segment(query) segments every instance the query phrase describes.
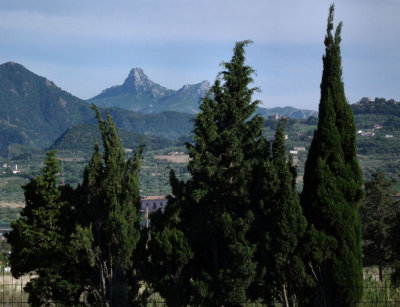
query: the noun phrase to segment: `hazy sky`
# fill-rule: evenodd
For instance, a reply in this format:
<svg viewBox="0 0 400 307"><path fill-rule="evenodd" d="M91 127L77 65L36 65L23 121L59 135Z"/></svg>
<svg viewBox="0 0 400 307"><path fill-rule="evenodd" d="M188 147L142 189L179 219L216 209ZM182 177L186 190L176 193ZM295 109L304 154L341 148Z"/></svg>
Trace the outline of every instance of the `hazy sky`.
<svg viewBox="0 0 400 307"><path fill-rule="evenodd" d="M255 42L246 49L247 63L257 71L254 86L260 87L262 91L256 98L261 98L264 107L289 106L317 109L320 95L319 90L322 68L323 43L329 6L332 1L318 0L117 0L110 1L94 0L1 0L0 5L0 62L14 61L54 82L60 87L83 99L91 98L112 85L122 84L132 67L140 67L155 82L172 89L207 80L213 82L220 69L220 61L230 61L235 41L250 39ZM400 21L400 0L395 0L336 0L335 24L343 20L342 44L343 74L347 98L351 104L364 96L400 99Z"/></svg>

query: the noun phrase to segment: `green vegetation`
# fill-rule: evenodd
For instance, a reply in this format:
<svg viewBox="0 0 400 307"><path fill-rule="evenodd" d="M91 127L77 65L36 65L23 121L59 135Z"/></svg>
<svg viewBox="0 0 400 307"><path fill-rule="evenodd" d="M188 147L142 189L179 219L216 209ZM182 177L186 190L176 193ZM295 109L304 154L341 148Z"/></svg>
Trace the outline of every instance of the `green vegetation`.
<svg viewBox="0 0 400 307"><path fill-rule="evenodd" d="M304 186L301 196L301 202L309 227L308 233L310 248L309 270L315 280L314 295L309 296L312 306L352 306L359 301L362 295L362 269L361 228L358 209L363 196L362 184L363 180L356 153L356 131L352 111L345 98L342 73L340 47L342 23L338 25L334 35L332 35L334 6L332 5L329 12L327 31L325 39L325 54L323 58L323 72L322 76L318 126L311 144L305 167L304 178Z"/></svg>
<svg viewBox="0 0 400 307"><path fill-rule="evenodd" d="M115 306L123 306L127 304L129 292L133 301L138 294L141 285L134 283L138 263L132 257L140 237L139 230L139 215L140 199L138 183L141 149L131 158L125 161L125 154L115 126L109 114L105 123L99 112L96 108L104 151L104 155L97 144L84 174L83 182L74 189L68 185L59 187L57 176L61 170L55 151L48 152L42 172L24 186L26 204L19 219L12 224L13 230L6 236L12 251L10 258L13 276L18 278L27 273L33 273L38 276L29 281L24 288L29 295L29 303L36 307L55 302L71 305L82 303L99 306L106 306L110 303Z"/></svg>
<svg viewBox="0 0 400 307"><path fill-rule="evenodd" d="M239 305L247 302L247 289L254 278L256 265L252 259L255 249L246 236L254 219L251 209L250 195L251 179L246 175L252 173L257 146L257 139L261 134L262 119L257 116L251 118L259 101L252 102L251 97L256 88L247 88L252 81L251 75L254 70L244 64L244 48L248 41L235 44L233 60L223 64L225 69L213 85L209 94L204 98L200 107L201 112L196 116L194 132L195 143L187 146L191 159L188 168L192 178L186 182L179 181L172 171L171 176L172 193L175 197L171 198L165 215L152 220L152 239L150 243L151 253L158 255L156 259L151 259L154 275L149 276L149 282L166 300L168 305ZM175 246L172 251L167 246ZM178 252L179 258L175 259Z"/></svg>
<svg viewBox="0 0 400 307"><path fill-rule="evenodd" d="M360 215L363 228L363 253L364 257L363 261L365 266L377 265L379 273L379 281L383 281L383 269L392 263L393 256L392 245L392 237L391 233L394 227L396 213L400 212L399 201L393 198L394 192L393 187L396 182L388 180L384 174L380 173L372 174L371 180L365 183L365 189L366 195L360 207Z"/></svg>
<svg viewBox="0 0 400 307"><path fill-rule="evenodd" d="M7 235L8 243L0 242L0 259L3 264L11 263L14 278L32 274L25 287L29 302L33 306L57 304L72 306L150 306L153 298L171 306L355 306L366 302L376 304L397 299L400 276L400 245L397 239L400 228L400 211L392 190L399 175L400 134L396 133L400 107L396 101L380 99L349 106L345 98L340 55L341 23L332 35L334 7L331 5L325 42L319 118L267 120L256 114L259 101L252 101L252 95L259 89L250 87L254 70L245 64L245 48L249 41L237 42L231 61L222 63L223 69L208 93L201 101L200 111L191 123L191 115L173 112L143 115L114 108L107 112L94 107L99 128L93 125L93 117L87 106L45 80L12 63L0 67L0 86L9 86L17 107L11 115L17 114L36 98L40 109L32 111L32 120L17 128L13 117L1 117L0 126L0 222L12 222L13 230ZM67 121L69 127L49 148L59 150L43 153L44 140L34 125L35 116L42 111L50 118L54 112L61 112L56 119ZM166 209L152 213L149 228L140 228L140 195L169 194ZM379 278L373 278L370 271L363 277L361 244L364 252L364 264L376 266ZM54 96L69 115L63 115L58 106L49 107ZM365 184L366 197L363 203L363 179L358 158L368 180ZM24 209L6 206L24 199ZM356 136L356 126L363 130ZM50 99L38 100L42 94ZM385 175L376 170L388 170ZM45 130L46 124L36 126ZM94 143L94 151L88 149Z"/></svg>
<svg viewBox="0 0 400 307"><path fill-rule="evenodd" d="M255 188L252 192L253 211L255 219L250 231L252 241L256 247L254 258L257 264L256 277L249 290L252 299L259 299L268 305L278 302L285 306L296 306L302 298L301 293L309 278L306 273L304 264L302 260L302 253L300 245L304 235L307 225L301 209L295 181L296 177L296 172L291 160L287 155L284 137L284 121L278 124L277 130L272 144L265 141L260 152L253 177Z"/></svg>

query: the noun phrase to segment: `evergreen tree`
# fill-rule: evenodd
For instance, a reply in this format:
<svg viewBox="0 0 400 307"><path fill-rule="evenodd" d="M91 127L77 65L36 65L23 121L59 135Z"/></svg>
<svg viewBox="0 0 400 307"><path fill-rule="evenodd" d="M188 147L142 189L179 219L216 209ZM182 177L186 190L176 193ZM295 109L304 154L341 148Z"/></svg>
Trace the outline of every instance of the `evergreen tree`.
<svg viewBox="0 0 400 307"><path fill-rule="evenodd" d="M254 241L257 246L255 257L257 264L257 277L250 290L252 298L262 298L265 303L269 305L278 300L285 306L296 306L301 285L307 280L305 268L300 256L299 243L306 229L306 221L303 215L295 185L296 175L291 159L287 157L284 137L285 121L280 121L271 148L269 143L265 141L266 150L260 150L259 166L256 168L255 177L254 203L259 205L254 209L256 218L251 233Z"/></svg>
<svg viewBox="0 0 400 307"><path fill-rule="evenodd" d="M180 182L172 175L171 181L173 196L170 200L166 211L171 220L158 223L153 220L152 237L158 243L150 243L165 249L178 241L180 257L171 263L161 263L162 269L168 276L162 279L173 286L169 287L178 291L174 294L179 297L177 305L189 304L207 306L237 306L247 302L246 291L255 276L255 265L252 259L255 247L249 242L247 235L254 217L251 211L251 174L253 170L257 142L261 135L262 120L259 116L251 117L259 101L251 101L252 95L258 88L247 88L252 81L253 69L245 64L244 47L250 42L244 41L236 44L232 61L222 64L225 69L216 80L209 93L202 101L200 112L195 119L194 132L195 144L188 146L190 158L188 169L193 178L185 182ZM158 292L166 284L160 284L153 280L153 285ZM181 291L176 287L176 283L182 285ZM168 304L174 304L167 299Z"/></svg>
<svg viewBox="0 0 400 307"><path fill-rule="evenodd" d="M139 228L139 219L140 197L138 187L138 175L140 163L141 149L136 153L135 157L126 161L123 147L111 117L107 112L107 121L103 120L97 108L95 107L104 148L104 153L100 152L97 144L84 175L83 183L76 190L75 202L77 222L76 230L72 242L76 252L77 264L91 268L82 271L81 281L86 285L88 302L97 306L124 306L128 304L128 280L136 280L129 274L134 271L137 264L132 261L132 257L140 237ZM136 290L140 287L136 284L131 284L132 288Z"/></svg>
<svg viewBox="0 0 400 307"><path fill-rule="evenodd" d="M72 305L78 302L80 294L83 290L81 286L73 282L71 278L73 272L68 265L71 261L68 241L73 227L71 223L71 208L69 203L65 201L66 197L71 191L70 187L61 188L57 186L57 175L60 171L59 162L55 156L55 151L50 151L47 155L42 172L23 187L25 196L26 205L21 213L21 217L11 225L13 229L6 237L12 248L10 259L13 277L18 278L27 273L38 275L27 283L25 290L29 295L29 303L34 306L40 306L53 302L61 302Z"/></svg>
<svg viewBox="0 0 400 307"><path fill-rule="evenodd" d="M360 208L360 214L363 232L363 253L364 264L369 266L373 265L377 265L379 270L379 280L383 281L383 268L392 262L393 255L391 241L391 232L394 226L395 217L398 210L398 201L393 198L394 193L393 189L394 181L388 180L383 173L376 173L372 175L371 180L365 183L365 188L366 196Z"/></svg>
<svg viewBox="0 0 400 307"><path fill-rule="evenodd" d="M303 191L301 197L301 202L305 215L310 226L309 233L311 239L312 257L309 263L316 280L316 295L314 305L319 306L351 306L360 299L362 292L362 282L361 226L358 212L358 208L363 195L362 184L362 175L358 162L356 152L356 140L354 120L351 109L346 100L343 86L340 47L342 23L338 25L334 35L332 35L333 25L334 6L332 5L329 12L327 31L325 39L325 54L323 58L323 72L321 86L321 97L319 107L319 122L309 152L305 167Z"/></svg>

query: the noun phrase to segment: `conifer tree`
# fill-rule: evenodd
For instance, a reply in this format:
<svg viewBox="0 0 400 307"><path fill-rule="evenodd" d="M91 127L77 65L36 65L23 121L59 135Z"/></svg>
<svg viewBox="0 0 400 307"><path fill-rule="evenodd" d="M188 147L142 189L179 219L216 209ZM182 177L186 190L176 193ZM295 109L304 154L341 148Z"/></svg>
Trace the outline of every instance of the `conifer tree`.
<svg viewBox="0 0 400 307"><path fill-rule="evenodd" d="M365 183L365 188L366 196L360 207L360 214L363 231L363 252L364 264L367 266L378 265L379 276L379 280L383 281L383 269L393 261L393 254L391 240L391 232L394 226L396 214L398 210L399 201L393 198L394 192L393 186L396 182L388 179L383 173L374 173L369 181Z"/></svg>
<svg viewBox="0 0 400 307"><path fill-rule="evenodd" d="M185 182L180 182L172 175L171 181L173 196L169 201L167 212L171 210L170 221L161 223L153 222L152 238L158 238L160 246L172 245L172 239L179 242L179 250L184 252L168 275L169 283L179 282L184 288L175 294L182 298L178 305L189 304L207 306L238 306L247 302L246 290L252 281L255 274L255 265L252 259L255 247L248 239L247 235L254 217L251 211L251 176L256 149L256 144L261 135L262 120L259 116L251 117L259 101L251 101L252 95L258 88L247 88L252 81L253 69L245 64L244 49L249 41L236 43L231 61L222 64L225 70L221 72L208 94L202 101L200 112L195 119L194 132L195 144L188 146L190 158L188 169L193 178ZM161 286L154 281L153 285L158 291ZM171 263L163 263L163 270L167 272L165 267Z"/></svg>
<svg viewBox="0 0 400 307"><path fill-rule="evenodd" d="M256 169L255 177L254 203L258 205L253 211L255 212L255 220L251 232L253 240L257 247L255 258L257 265L257 276L250 290L251 296L255 298L262 298L266 304L270 305L279 300L283 306L296 306L301 286L307 279L304 265L300 256L299 243L306 229L306 221L301 208L295 185L296 173L291 158L287 156L284 135L285 121L279 121L274 140L272 142L272 149L269 142L265 142L266 150L260 150L259 165Z"/></svg>
<svg viewBox="0 0 400 307"><path fill-rule="evenodd" d="M69 259L70 250L68 242L73 227L70 223L71 219L71 209L64 192L69 193L73 190L69 187L62 188L57 186L57 175L60 171L59 161L55 158L56 152L51 150L47 155L41 174L32 179L28 184L23 187L26 204L19 219L11 224L13 229L6 237L12 248L10 259L13 277L18 278L27 273L38 275L27 283L25 290L29 295L29 303L33 306L41 306L50 302L61 302L72 305L77 302L82 291L82 287L69 279L73 273L69 268L70 258Z"/></svg>
<svg viewBox="0 0 400 307"><path fill-rule="evenodd" d="M362 175L356 153L356 139L354 119L351 109L346 100L342 78L341 56L340 49L342 22L338 25L334 35L332 35L333 25L334 5L330 9L325 40L325 54L323 58L323 72L322 76L318 126L311 145L305 167L303 191L301 197L301 203L309 225L309 232L311 240L311 258L309 264L316 281L316 295L313 302L315 306L352 306L361 298L363 284L362 273L361 228L358 212L359 205L363 195L362 184Z"/></svg>
<svg viewBox="0 0 400 307"><path fill-rule="evenodd" d="M72 242L75 248L78 265L86 264L90 269L86 269L81 276L82 281L86 286L88 303L98 306L124 306L128 304L128 278L129 272L134 272L135 265L132 261L132 255L140 238L139 227L139 218L140 198L138 186L138 175L140 163L141 149L139 149L135 156L126 161L123 147L111 117L107 112L107 121L104 121L96 107L94 107L98 120L105 152L101 153L96 143L94 152L84 173L83 183L77 188L75 201L77 221L77 227ZM130 285L137 290L138 285Z"/></svg>

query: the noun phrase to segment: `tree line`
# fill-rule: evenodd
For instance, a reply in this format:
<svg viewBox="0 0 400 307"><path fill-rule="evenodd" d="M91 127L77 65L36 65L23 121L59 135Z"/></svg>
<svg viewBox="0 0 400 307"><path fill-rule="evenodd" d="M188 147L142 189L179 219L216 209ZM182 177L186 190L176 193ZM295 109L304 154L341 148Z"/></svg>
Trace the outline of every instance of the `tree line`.
<svg viewBox="0 0 400 307"><path fill-rule="evenodd" d="M285 121L279 121L273 141L269 141L262 135L263 119L254 113L259 102L251 97L259 89L251 86L254 70L245 63L245 48L250 41L236 42L231 60L222 63L223 71L219 73L207 96L202 99L200 110L194 121L194 141L186 144L191 158L187 168L192 177L188 181L179 180L172 169L170 174L171 194L164 212L158 211L152 215L149 228L140 228L138 176L142 147L127 161L113 120L108 113L105 121L95 107L104 151L96 143L81 183L75 188L57 185L58 163L54 152L48 152L43 171L24 187L26 205L7 238L12 247L10 259L13 277L34 272L35 276L25 287L33 307L56 303L68 305L119 306L144 306L149 293L158 292L169 306L240 306L255 302L270 305L278 302L285 306L354 306L361 298L363 287L361 239L361 225L358 211L363 195L363 180L356 153L356 135L353 114L346 100L343 86L340 48L342 23L333 31L334 6L330 7L327 26L318 123L306 162L303 191L299 195L296 190L296 170L285 148Z"/></svg>

